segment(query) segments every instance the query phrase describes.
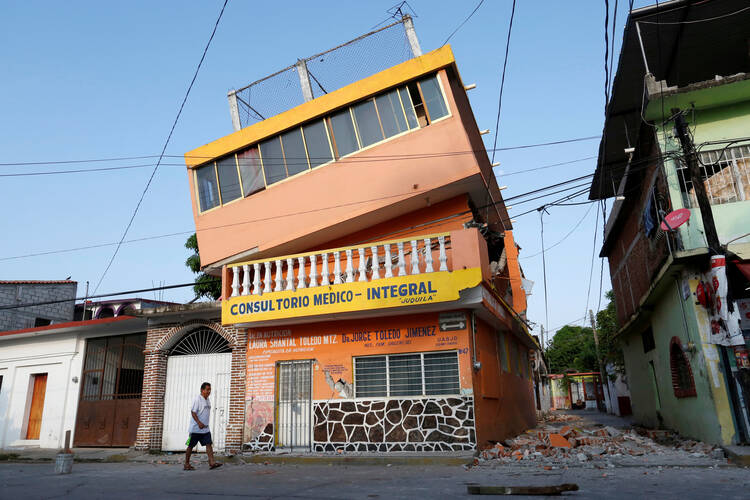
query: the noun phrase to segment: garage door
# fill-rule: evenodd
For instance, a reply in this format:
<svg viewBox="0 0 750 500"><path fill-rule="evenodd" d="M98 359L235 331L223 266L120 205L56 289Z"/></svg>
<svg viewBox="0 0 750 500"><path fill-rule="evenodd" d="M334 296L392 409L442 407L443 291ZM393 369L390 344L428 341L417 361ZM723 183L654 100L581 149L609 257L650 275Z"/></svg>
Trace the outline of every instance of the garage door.
<svg viewBox="0 0 750 500"><path fill-rule="evenodd" d="M215 352L218 351L229 351L229 347L225 340L211 330L202 329L185 336L186 340L192 338L193 344L186 347L183 340L173 349L168 358L167 366L162 444L162 449L166 451L184 451L188 435L188 431L191 420L190 408L195 397L200 394L200 387L203 382L211 383L212 391L209 398L212 408L209 426L213 438L215 451L221 451L225 448L226 430L228 421L229 397L231 366L231 352ZM222 340L213 344L206 339L196 340L196 337L205 337L213 335ZM203 452L203 447L199 445L196 449Z"/></svg>

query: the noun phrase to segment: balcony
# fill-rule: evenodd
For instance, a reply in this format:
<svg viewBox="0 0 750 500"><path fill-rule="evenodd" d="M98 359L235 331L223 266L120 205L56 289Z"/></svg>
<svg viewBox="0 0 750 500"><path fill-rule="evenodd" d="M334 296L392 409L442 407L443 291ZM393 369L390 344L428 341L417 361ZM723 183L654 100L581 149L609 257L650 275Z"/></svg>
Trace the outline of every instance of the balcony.
<svg viewBox="0 0 750 500"><path fill-rule="evenodd" d="M368 243L349 247L329 249L233 264L223 268L223 286L222 323L227 324L260 325L272 321L319 317L335 314L414 306L429 306L433 304L459 300L461 291L478 286L488 273L487 249L483 239L474 228L446 233L422 235L401 239Z"/></svg>

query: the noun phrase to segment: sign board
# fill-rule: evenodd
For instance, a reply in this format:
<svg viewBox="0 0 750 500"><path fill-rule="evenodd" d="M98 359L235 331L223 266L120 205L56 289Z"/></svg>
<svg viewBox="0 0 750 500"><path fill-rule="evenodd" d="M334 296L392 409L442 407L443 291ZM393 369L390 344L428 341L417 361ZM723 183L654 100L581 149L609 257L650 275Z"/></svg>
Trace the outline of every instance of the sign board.
<svg viewBox="0 0 750 500"><path fill-rule="evenodd" d="M477 286L481 281L481 271L478 267L453 271L446 271L381 279L368 282L357 282L267 293L260 295L248 295L232 297L222 302L222 323L228 325L298 317L427 304L457 300L461 290Z"/></svg>
<svg viewBox="0 0 750 500"><path fill-rule="evenodd" d="M666 215L660 225L661 229L665 231L673 230L677 228L689 220L691 214L690 209L682 208L669 213Z"/></svg>
<svg viewBox="0 0 750 500"><path fill-rule="evenodd" d="M449 312L439 314L439 325L440 331L450 331L463 330L467 327L466 315L462 312Z"/></svg>

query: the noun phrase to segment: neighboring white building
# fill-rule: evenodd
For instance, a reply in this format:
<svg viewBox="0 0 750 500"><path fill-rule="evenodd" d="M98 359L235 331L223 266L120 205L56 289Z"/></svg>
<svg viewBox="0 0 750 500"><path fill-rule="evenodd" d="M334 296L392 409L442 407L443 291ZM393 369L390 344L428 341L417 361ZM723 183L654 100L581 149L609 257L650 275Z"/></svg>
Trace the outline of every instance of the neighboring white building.
<svg viewBox="0 0 750 500"><path fill-rule="evenodd" d="M146 320L125 316L120 317L54 324L47 326L0 332L0 449L23 447L60 448L64 443L65 431L70 430L74 445L103 446L124 446L131 434L133 444L140 414L140 394L143 381L143 349L141 339L145 342Z"/></svg>
<svg viewBox="0 0 750 500"><path fill-rule="evenodd" d="M606 366L607 375L616 374L616 377L613 381L609 376L607 380L608 386L608 394L611 398L611 401L608 401L608 412L620 416L625 416L632 415L632 411L630 399L630 392L626 376L616 371L614 365L610 364Z"/></svg>

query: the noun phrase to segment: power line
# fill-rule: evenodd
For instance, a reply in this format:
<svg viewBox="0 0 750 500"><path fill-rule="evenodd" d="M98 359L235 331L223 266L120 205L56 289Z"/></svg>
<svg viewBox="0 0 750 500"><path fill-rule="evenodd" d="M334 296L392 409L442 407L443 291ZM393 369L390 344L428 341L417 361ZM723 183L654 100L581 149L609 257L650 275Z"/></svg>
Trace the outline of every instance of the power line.
<svg viewBox="0 0 750 500"><path fill-rule="evenodd" d="M80 300L84 300L122 295L127 295L153 291L171 289L192 286L196 286L195 282L181 284L171 285L126 291L95 295L88 295L85 297L81 297L70 299L61 299L48 301L8 305L0 306L0 310L11 309L53 304ZM401 229L396 232L402 232L432 224L471 213L470 209L453 215L411 226L411 227ZM556 202L551 203L535 209L516 215L516 217L521 216L536 211L544 210L544 206L553 206ZM219 279L202 282L205 283L222 282ZM569 195L561 199L568 198L573 195ZM381 238L388 235L377 236Z"/></svg>
<svg viewBox="0 0 750 500"><path fill-rule="evenodd" d="M46 171L28 172L4 174L0 174L0 177L13 177L36 176L54 175L63 174L71 174L89 172L95 172L112 171L147 167L155 165L153 164L138 164L140 165L135 165L112 167L108 167L84 169L79 169L59 171Z"/></svg>
<svg viewBox="0 0 750 500"><path fill-rule="evenodd" d="M600 271L599 290L597 308L597 314L601 309L601 305L603 286L603 271L604 259L603 256L600 260ZM603 200L601 204L602 211L603 229L602 228L603 236L606 226L606 204Z"/></svg>
<svg viewBox="0 0 750 500"><path fill-rule="evenodd" d="M588 317L587 316L583 316L585 317L575 319L564 324L549 330L550 332L555 331L555 332L560 329L566 326L568 326L578 322L579 321L584 320Z"/></svg>
<svg viewBox="0 0 750 500"><path fill-rule="evenodd" d="M588 309L589 301L590 297L590 293L593 276L593 272L596 252L596 244L598 233L599 212L597 209L594 227L594 238L592 246L592 252L588 285L586 299L586 304L584 310L584 317Z"/></svg>
<svg viewBox="0 0 750 500"><path fill-rule="evenodd" d="M479 2L473 10L464 20L446 39L441 46L446 45L451 38L466 24L477 11L481 6L484 2L484 0L480 0Z"/></svg>
<svg viewBox="0 0 750 500"><path fill-rule="evenodd" d="M589 207L581 218L565 236L561 239L555 243L550 246L543 249L543 250L531 255L520 257L522 259L526 259L535 257L554 248L564 242L568 237L572 235L575 231L582 223L588 215L593 207L593 202L589 201L583 203L589 204ZM556 203L555 206L566 206L566 204Z"/></svg>
<svg viewBox="0 0 750 500"><path fill-rule="evenodd" d="M296 212L255 219L247 220L202 228L202 231L217 229L277 219L302 215L321 211L350 206L402 196L409 194L420 193L428 190L422 190L420 191L412 191L389 196L324 207L316 209ZM118 242L113 242L55 250L25 254L7 257L0 257L0 261L16 260L18 259L78 251L99 248L116 245ZM187 230L189 231L175 232L151 236L123 241L123 243L131 243L176 236L195 233L195 230ZM521 198L528 194L520 194L515 197L506 199L505 201L512 199ZM552 187L557 187L565 184L564 182L552 185ZM529 194L534 194L540 192L538 188ZM550 195L558 193L558 192L547 194ZM580 180L575 178L573 181Z"/></svg>
<svg viewBox="0 0 750 500"><path fill-rule="evenodd" d="M540 170L546 169L559 166L567 165L597 158L597 156L590 156L587 157L551 164L533 168L516 171L500 174L502 177L506 177Z"/></svg>
<svg viewBox="0 0 750 500"><path fill-rule="evenodd" d="M208 50L213 39L228 2L228 0L225 0L199 62L194 73L165 142L156 164L141 194L138 202L115 250L99 280L94 289L95 294L106 275L118 253L120 248L130 229L146 194L153 180L166 151L191 90L197 78L200 69L205 59Z"/></svg>
<svg viewBox="0 0 750 500"><path fill-rule="evenodd" d="M74 301L84 301L92 299L115 296L136 294L141 293L160 290L165 290L193 286L197 285L196 281L191 283L187 283L148 288L110 293L73 298L52 300L48 301L26 303L7 305L0 305L0 310L5 310L29 307L62 303ZM220 278L215 280L208 280L201 283L206 283L221 282Z"/></svg>
<svg viewBox="0 0 750 500"><path fill-rule="evenodd" d="M544 299L545 311L545 329L549 330L548 329L549 312L548 311L548 289L547 285L546 264L545 250L544 239L544 225L543 216L545 212L545 208L541 207L539 210L540 217L541 233L542 256L543 272Z"/></svg>
<svg viewBox="0 0 750 500"><path fill-rule="evenodd" d="M397 155L372 155L362 154L352 157L336 160L338 162L351 161L370 161L374 159L393 159L419 157L428 157L449 155L474 154L483 152L504 151L533 148L572 143L598 139L602 137L597 135L546 142L496 148L485 148L473 150L467 150L436 153L413 153ZM142 159L158 158L160 155L149 155L145 156L115 157L94 159L60 160L25 162L10 162L0 163L0 166L27 166L54 165L119 161ZM216 156L184 155L165 155L164 158L197 159L214 159ZM185 163L162 163L160 165L185 166ZM286 159L307 160L308 157L291 157L287 156ZM272 159L278 160L283 158L277 157L266 157ZM310 157L310 159L326 159L322 157ZM144 164L151 167L154 163Z"/></svg>
<svg viewBox="0 0 750 500"><path fill-rule="evenodd" d="M153 163L146 164L124 165L113 167L105 167L82 169L41 171L27 172L17 172L6 174L0 174L0 177L11 177L42 176L51 175L114 171L148 167L156 165ZM344 158L337 161L338 164L350 164L359 163L370 164L374 162L386 162L391 163L395 161L425 159L441 157L449 157L464 154L473 154L473 152L444 152L442 153L428 153L421 156L411 155L395 155L391 157L371 158ZM596 156L591 156L542 166L501 174L504 176L509 176L576 163L596 158ZM184 163L166 163L162 162L160 166L186 167ZM303 165L307 166L307 160L303 162L291 162L287 161L287 166Z"/></svg>
<svg viewBox="0 0 750 500"><path fill-rule="evenodd" d="M496 123L493 146L492 163L494 163L498 137L499 133L499 125L501 112L503 92L509 52L513 22L516 5L516 0L513 0L511 13L507 35L504 59L500 88Z"/></svg>
<svg viewBox="0 0 750 500"><path fill-rule="evenodd" d="M317 209L273 216L260 219L254 219L203 228L204 231L241 225L316 212L380 200L422 192L427 190L405 193L333 206L323 207ZM18 255L7 257L0 257L0 261L4 261L79 251L117 245L117 242L113 242L55 250ZM534 194L593 176L594 173L545 187L504 199L502 203ZM194 233L195 229L186 231L169 233L128 240L121 243L132 243ZM660 157L640 159L630 165L636 165L653 161L658 161ZM559 191L533 198L537 199L559 193ZM631 169L631 173L649 166L648 165ZM518 217L525 214L512 215ZM502 202L495 202L490 205ZM666 157L671 155L663 155Z"/></svg>
<svg viewBox="0 0 750 500"><path fill-rule="evenodd" d="M18 162L0 163L0 166L19 166L30 165L63 164L86 163L104 162L113 161L135 160L140 159L158 158L158 155L148 155L144 156L116 157L106 158L88 159L70 160L48 161L26 162Z"/></svg>
<svg viewBox="0 0 750 500"><path fill-rule="evenodd" d="M736 11L722 15L701 19L686 21L664 22L665 21L660 22L657 20L656 22L650 21L637 21L642 24L667 25L695 24L699 23L709 22L733 16L741 13L745 11L750 10L750 7L746 7Z"/></svg>

